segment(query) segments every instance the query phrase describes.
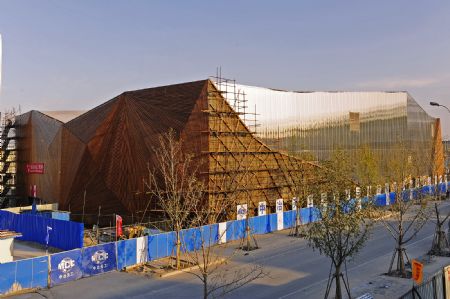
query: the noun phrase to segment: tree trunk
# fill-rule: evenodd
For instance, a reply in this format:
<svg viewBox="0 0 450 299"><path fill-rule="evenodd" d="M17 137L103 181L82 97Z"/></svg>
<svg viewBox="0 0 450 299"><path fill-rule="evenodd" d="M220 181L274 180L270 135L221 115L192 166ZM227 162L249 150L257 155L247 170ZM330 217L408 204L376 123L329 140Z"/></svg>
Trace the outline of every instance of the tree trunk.
<svg viewBox="0 0 450 299"><path fill-rule="evenodd" d="M296 215L295 232L295 236L299 237L299 233L300 217L300 210L298 206L299 204L299 202L297 202L296 211Z"/></svg>
<svg viewBox="0 0 450 299"><path fill-rule="evenodd" d="M335 293L335 299L342 299L341 279L340 265L338 266L336 266L335 273L336 286Z"/></svg>
<svg viewBox="0 0 450 299"><path fill-rule="evenodd" d="M208 276L207 274L203 274L203 298L206 299L208 298Z"/></svg>
<svg viewBox="0 0 450 299"><path fill-rule="evenodd" d="M247 246L246 250L249 251L251 250L251 244L250 227L248 218L247 216L246 225L246 236Z"/></svg>
<svg viewBox="0 0 450 299"><path fill-rule="evenodd" d="M181 231L177 230L176 235L176 269L180 269L181 267L181 247L180 232Z"/></svg>

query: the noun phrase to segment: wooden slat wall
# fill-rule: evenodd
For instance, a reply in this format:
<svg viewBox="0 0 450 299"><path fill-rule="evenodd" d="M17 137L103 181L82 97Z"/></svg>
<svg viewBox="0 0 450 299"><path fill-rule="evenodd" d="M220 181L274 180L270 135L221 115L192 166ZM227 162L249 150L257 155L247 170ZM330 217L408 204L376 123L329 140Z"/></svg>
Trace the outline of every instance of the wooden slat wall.
<svg viewBox="0 0 450 299"><path fill-rule="evenodd" d="M74 213L81 213L85 201L85 214L96 214L100 205L104 214L117 213L127 215L143 211L148 203L141 180L148 177L147 162L154 169L153 149L159 145L158 136L172 128L182 140L185 151L193 154L199 162L202 179L207 183L209 203L223 200L223 181L229 173L242 168L249 170L251 175L241 179L247 181L242 185L253 187L239 195L244 203L249 197L255 206L259 200L266 200L270 204L279 198L289 198L293 196L292 185L297 184L305 171L314 172L316 166L272 150L253 136L235 112L209 79L189 83L125 92L109 101L64 124L37 112L30 112L17 118L21 124L20 134L23 138L21 145L22 153L21 164L29 161L46 163L46 175L39 178L32 176L22 177L23 184L22 193L26 194L25 186L35 182L45 198L59 202L62 209L70 209Z"/></svg>

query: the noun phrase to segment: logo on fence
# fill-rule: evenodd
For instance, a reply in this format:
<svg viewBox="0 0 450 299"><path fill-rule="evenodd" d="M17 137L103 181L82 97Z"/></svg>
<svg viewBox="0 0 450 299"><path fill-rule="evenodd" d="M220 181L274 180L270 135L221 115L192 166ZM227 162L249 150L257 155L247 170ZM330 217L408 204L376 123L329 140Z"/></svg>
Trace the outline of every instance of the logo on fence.
<svg viewBox="0 0 450 299"><path fill-rule="evenodd" d="M91 260L94 263L98 265L96 267L94 264L93 269L95 270L99 270L108 267L108 265L103 263L108 260L108 253L104 250L98 250L92 255Z"/></svg>
<svg viewBox="0 0 450 299"><path fill-rule="evenodd" d="M58 265L58 270L59 270L64 273L66 273L70 271L75 265L75 261L72 259L68 257L67 257L63 259L62 259L60 263Z"/></svg>

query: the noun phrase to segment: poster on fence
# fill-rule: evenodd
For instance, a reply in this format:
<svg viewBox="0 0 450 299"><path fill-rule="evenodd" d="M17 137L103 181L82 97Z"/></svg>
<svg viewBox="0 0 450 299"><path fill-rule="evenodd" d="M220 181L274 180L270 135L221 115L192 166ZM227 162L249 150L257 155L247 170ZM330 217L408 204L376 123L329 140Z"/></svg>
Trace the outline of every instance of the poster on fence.
<svg viewBox="0 0 450 299"><path fill-rule="evenodd" d="M82 273L81 250L77 249L78 250L73 250L54 254L50 255L50 286L53 286L65 283L69 281L80 279L82 277Z"/></svg>
<svg viewBox="0 0 450 299"><path fill-rule="evenodd" d="M265 201L263 201L258 203L258 216L262 216L266 215L267 206Z"/></svg>
<svg viewBox="0 0 450 299"><path fill-rule="evenodd" d="M112 271L116 269L116 256L115 243L108 243L106 244L83 248L82 255L82 265L83 277L86 277Z"/></svg>
<svg viewBox="0 0 450 299"><path fill-rule="evenodd" d="M298 210L297 209L298 198L296 197L295 196L292 200L292 210L294 211Z"/></svg>
<svg viewBox="0 0 450 299"><path fill-rule="evenodd" d="M237 220L242 220L247 218L247 204L243 204L241 205L237 205Z"/></svg>

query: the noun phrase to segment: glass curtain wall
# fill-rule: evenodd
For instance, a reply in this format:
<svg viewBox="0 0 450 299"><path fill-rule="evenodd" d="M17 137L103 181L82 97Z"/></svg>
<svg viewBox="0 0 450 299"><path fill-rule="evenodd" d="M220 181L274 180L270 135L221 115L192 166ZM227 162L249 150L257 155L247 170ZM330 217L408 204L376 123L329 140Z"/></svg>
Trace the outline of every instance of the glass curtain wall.
<svg viewBox="0 0 450 299"><path fill-rule="evenodd" d="M242 116L251 130L255 131L257 136L271 148L285 152L295 156L306 152L312 154L319 160L327 160L335 149L342 148L348 150L356 150L365 144L382 156L388 154L390 149L402 142L409 145L411 142L427 151L431 149L431 143L433 135L434 118L430 117L415 101L407 92L294 92L242 85L236 85L237 93L224 93L228 100ZM221 89L226 89L222 84Z"/></svg>

